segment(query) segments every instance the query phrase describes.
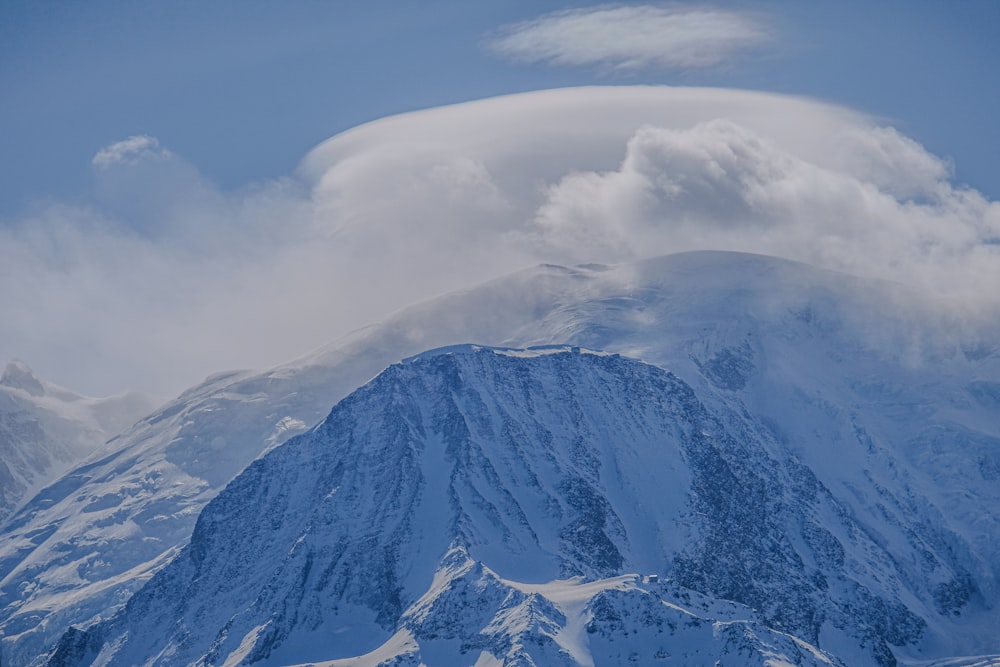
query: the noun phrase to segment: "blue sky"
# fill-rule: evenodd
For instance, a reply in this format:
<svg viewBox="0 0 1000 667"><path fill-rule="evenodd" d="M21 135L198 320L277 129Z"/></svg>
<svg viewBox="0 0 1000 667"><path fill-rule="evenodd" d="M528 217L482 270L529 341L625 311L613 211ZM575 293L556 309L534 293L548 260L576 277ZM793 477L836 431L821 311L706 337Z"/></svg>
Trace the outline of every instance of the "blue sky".
<svg viewBox="0 0 1000 667"><path fill-rule="evenodd" d="M562 67L507 62L483 49L485 39L500 27L560 9L592 5L561 2L477 2L380 0L352 2L314 0L178 2L103 0L87 3L8 0L0 5L0 122L4 134L0 168L0 216L9 218L42 201L86 198L90 192L90 159L100 147L135 134L153 135L225 189L289 173L314 144L352 126L398 112L512 92L572 85L650 83L736 87L815 96L879 115L935 153L952 161L956 178L996 198L1000 195L1000 130L995 116L1000 104L1000 3L931 1L714 3L694 6L729 7L754 14L774 32L772 41L717 67L688 69L647 68L629 73L601 72L590 66Z"/></svg>
<svg viewBox="0 0 1000 667"><path fill-rule="evenodd" d="M892 279L1000 313L1000 176L1000 75L1000 3L943 1L642 3L333 1L4 1L0 5L0 358L21 357L45 378L95 396L137 387L168 396L219 370L280 364L409 304L541 262L617 262L692 249L725 249L771 254L871 277Z"/></svg>

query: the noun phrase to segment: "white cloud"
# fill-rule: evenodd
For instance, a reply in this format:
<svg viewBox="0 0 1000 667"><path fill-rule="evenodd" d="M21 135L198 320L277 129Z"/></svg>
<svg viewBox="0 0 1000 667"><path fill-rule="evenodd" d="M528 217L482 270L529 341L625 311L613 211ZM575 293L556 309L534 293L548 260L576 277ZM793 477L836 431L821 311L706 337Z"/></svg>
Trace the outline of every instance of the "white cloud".
<svg viewBox="0 0 1000 667"><path fill-rule="evenodd" d="M996 306L1000 296L983 286L1000 283L1000 204L950 182L950 167L911 140L850 110L799 98L737 91L652 87L605 87L536 92L411 113L370 123L332 138L309 154L295 177L222 193L176 155L129 160L98 168L102 200L93 210L58 205L0 231L0 358L23 357L41 374L69 387L97 394L132 387L167 392L180 390L217 370L278 364L405 305L540 262L613 261L692 249L730 249L765 253L918 285L940 294L973 294L981 305Z"/></svg>
<svg viewBox="0 0 1000 667"><path fill-rule="evenodd" d="M855 141L845 164L821 166L783 149L752 130L728 120L713 120L685 129L642 127L629 140L622 163L613 171L572 173L548 188L545 202L537 209L535 239L577 261L606 256L611 247L624 259L702 248L741 250L776 255L869 276L908 282L941 294L977 294L984 282L1000 285L1000 254L988 241L1000 228L1000 205L970 190L957 189L943 179L947 170L911 141L883 128L852 127L842 135ZM883 150L865 153L873 144Z"/></svg>
<svg viewBox="0 0 1000 667"><path fill-rule="evenodd" d="M540 63L562 66L595 66L616 71L632 71L642 69L683 69L712 67L740 53L766 44L771 38L768 28L759 20L749 15L728 10L678 6L639 5L635 6L603 6L554 12L535 19L504 27L489 43L489 48L499 55L519 62Z"/></svg>
<svg viewBox="0 0 1000 667"><path fill-rule="evenodd" d="M135 135L114 143L99 150L92 159L92 163L95 167L104 168L141 159L158 158L170 158L170 152L160 147L159 141L155 138L147 135Z"/></svg>
<svg viewBox="0 0 1000 667"><path fill-rule="evenodd" d="M870 181L882 189L901 199L932 196L941 184L946 184L952 173L952 168L950 164L927 151L917 142L901 134L892 127L875 127L852 131L850 138L839 149L839 157L848 173L852 173L861 180Z"/></svg>

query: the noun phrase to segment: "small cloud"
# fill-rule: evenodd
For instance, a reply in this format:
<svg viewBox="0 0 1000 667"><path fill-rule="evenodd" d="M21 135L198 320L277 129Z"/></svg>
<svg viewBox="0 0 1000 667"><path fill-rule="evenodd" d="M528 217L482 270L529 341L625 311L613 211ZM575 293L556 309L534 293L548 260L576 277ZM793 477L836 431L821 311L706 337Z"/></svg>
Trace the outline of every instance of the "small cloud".
<svg viewBox="0 0 1000 667"><path fill-rule="evenodd" d="M165 147L154 137L147 135L135 135L109 145L98 151L91 161L95 178L95 199L105 216L122 228L146 237L192 244L207 236L201 227L207 225L209 229L219 228L217 209L225 206L220 192L199 173L196 167ZM204 221L206 211L210 212L211 224Z"/></svg>
<svg viewBox="0 0 1000 667"><path fill-rule="evenodd" d="M763 45L771 40L770 31L757 20L747 15L727 10L663 6L641 5L637 6L603 6L554 12L531 20L503 27L489 45L492 51L513 61L564 66L598 66L612 71L627 72L643 69L680 69L713 67L742 51Z"/></svg>
<svg viewBox="0 0 1000 667"><path fill-rule="evenodd" d="M160 147L159 141L155 138L147 135L135 135L109 145L99 150L92 159L92 163L95 167L106 168L119 164L133 162L151 157L156 158L170 157L171 153L167 150Z"/></svg>

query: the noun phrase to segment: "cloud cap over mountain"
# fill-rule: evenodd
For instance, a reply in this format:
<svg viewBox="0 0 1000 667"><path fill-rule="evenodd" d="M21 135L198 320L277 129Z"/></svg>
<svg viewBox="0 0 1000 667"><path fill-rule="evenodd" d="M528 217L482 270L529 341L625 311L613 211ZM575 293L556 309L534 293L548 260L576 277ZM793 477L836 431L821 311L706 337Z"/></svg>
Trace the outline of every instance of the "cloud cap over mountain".
<svg viewBox="0 0 1000 667"><path fill-rule="evenodd" d="M794 259L991 302L981 285L1000 284L1000 204L950 181L950 165L896 130L849 109L798 97L719 89L624 86L563 89L520 94L416 112L369 123L329 139L308 154L296 176L224 193L153 137L137 136L95 153L99 199L92 207L51 206L0 231L0 264L19 280L0 283L0 340L46 375L86 391L114 391L130 385L175 392L215 369L276 364L405 305L540 262L613 262L695 249L741 250Z"/></svg>

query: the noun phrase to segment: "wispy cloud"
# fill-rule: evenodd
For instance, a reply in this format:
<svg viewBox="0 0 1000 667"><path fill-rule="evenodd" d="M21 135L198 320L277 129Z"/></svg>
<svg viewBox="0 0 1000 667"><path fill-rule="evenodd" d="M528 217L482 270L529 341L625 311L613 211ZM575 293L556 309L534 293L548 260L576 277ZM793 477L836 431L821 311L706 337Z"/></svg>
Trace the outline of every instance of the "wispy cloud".
<svg viewBox="0 0 1000 667"><path fill-rule="evenodd" d="M101 148L93 157L92 163L95 167L104 168L123 163L153 157L170 158L170 152L162 148L156 138L146 135L135 135Z"/></svg>
<svg viewBox="0 0 1000 667"><path fill-rule="evenodd" d="M766 44L772 38L769 29L757 18L730 10L675 6L640 5L636 6L601 6L555 12L527 21L503 27L488 43L490 49L499 55L516 61L564 66L593 66L612 71L631 71L643 69L684 69L713 67L746 50Z"/></svg>

